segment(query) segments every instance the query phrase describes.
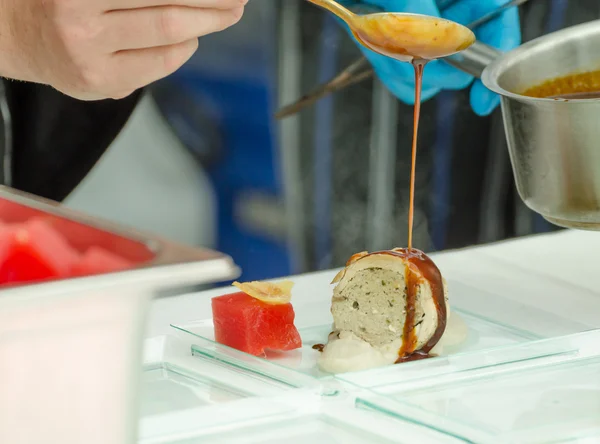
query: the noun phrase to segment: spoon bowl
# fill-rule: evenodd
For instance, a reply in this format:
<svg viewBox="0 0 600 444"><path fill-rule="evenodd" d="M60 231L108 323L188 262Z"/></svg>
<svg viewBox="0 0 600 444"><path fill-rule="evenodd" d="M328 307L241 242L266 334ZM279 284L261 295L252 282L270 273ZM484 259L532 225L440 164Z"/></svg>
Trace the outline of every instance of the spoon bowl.
<svg viewBox="0 0 600 444"><path fill-rule="evenodd" d="M430 60L446 57L457 53L471 46L476 40L474 33L469 29L457 23L445 19L423 15L403 13L375 13L356 17L352 31L354 35L361 44L375 52L400 60L410 62L415 59Z"/></svg>
<svg viewBox="0 0 600 444"><path fill-rule="evenodd" d="M470 47L476 40L474 33L468 28L455 22L446 19L419 14L403 13L377 13L362 15L355 14L338 3L332 0L307 0L312 3L327 9L343 20L348 26L358 41L364 46L380 54L403 61L410 62L417 60L431 60L450 56Z"/></svg>

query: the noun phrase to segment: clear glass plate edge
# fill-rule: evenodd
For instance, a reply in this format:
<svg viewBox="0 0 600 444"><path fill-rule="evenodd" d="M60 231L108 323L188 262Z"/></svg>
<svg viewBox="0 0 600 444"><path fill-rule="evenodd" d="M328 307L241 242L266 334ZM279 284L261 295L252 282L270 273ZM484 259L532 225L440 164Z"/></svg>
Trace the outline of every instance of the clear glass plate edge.
<svg viewBox="0 0 600 444"><path fill-rule="evenodd" d="M386 397L371 388L367 391L363 391L363 395L357 397L357 405L370 407L380 412L408 422L423 426L453 438L469 440L477 436L476 442L490 442L491 437L482 431L463 426L454 422L449 427L441 428L436 426L440 419L437 415L423 412L426 417L415 415L415 410L413 406ZM595 330L565 337L541 340L517 346L501 347L504 351L519 349L540 347L540 351L532 361L541 360L537 365L546 366L568 362L565 358L572 360L588 359L599 355L600 339L600 330ZM487 365L471 367L466 366L467 370L474 371L484 368L493 368L496 363L488 361ZM503 361L508 365L502 372L511 370L511 365L521 365L523 360L508 360ZM457 361L464 360L464 356L455 356L451 358ZM411 413L401 413L405 408ZM550 362L546 358L557 358ZM370 396L376 396L374 403ZM472 356L480 352L471 352ZM362 389L357 386L356 390ZM246 354L233 350L238 353Z"/></svg>
<svg viewBox="0 0 600 444"><path fill-rule="evenodd" d="M400 384L405 387L394 391L398 393L407 393L425 388L429 391L436 390L436 387L445 386L465 380L492 378L499 375L505 376L511 373L515 374L573 364L578 362L583 363L587 361L600 360L600 329L557 338L540 340L533 344L527 344L523 346L547 346L547 353L540 353L538 357L524 360L509 361L498 367L488 365L477 368L468 369L470 374L446 373L447 378L429 385L430 377L427 382L419 387L409 384L405 381ZM357 389L363 389L362 394L357 395L357 406L375 410L398 419L424 426L450 437L483 444L504 442L510 437L504 434L498 441L493 430L479 428L459 420L449 419L423 409L408 402L386 396L385 390L377 390L373 387L367 388L356 385ZM491 370L487 373L475 373L481 369ZM593 437L600 436L600 426L594 429L599 433ZM559 345L564 342L569 342L558 348L552 346ZM523 440L525 433L521 433L518 438ZM535 435L536 431L530 431L526 434ZM344 380L348 384L353 385L352 381ZM522 365L528 360L531 365ZM555 424L553 428L561 428ZM565 440L557 440L557 444ZM505 348L519 348L514 346ZM543 432L550 433L549 429ZM527 441L533 443L537 441Z"/></svg>
<svg viewBox="0 0 600 444"><path fill-rule="evenodd" d="M213 340L194 332L192 328L204 324L213 323L211 318L201 320L195 321L181 325L170 324L170 326L184 335L188 335L194 338L192 346L193 353L202 357L214 360L220 363L233 366L239 369L252 372L262 377L277 380L295 388L314 386L320 382L330 381L340 375L324 375L320 377L315 377L260 357L253 356L227 346L220 344ZM458 308L457 313L469 316L505 330L510 334L523 338L525 343L532 343L542 338L532 333L494 322L494 321ZM467 355L486 353L496 350L501 350L507 347L514 347L514 345L505 345L474 351L460 352L452 355L452 357L459 357ZM444 356L423 361L404 364L402 366L433 366L437 365L436 361L440 359L447 360L449 356ZM357 373L368 374L376 374L382 371L392 371L395 367L389 366L381 369L369 370Z"/></svg>
<svg viewBox="0 0 600 444"><path fill-rule="evenodd" d="M336 426L347 432L363 433L377 440L369 441L384 444L411 443L415 440L398 440L399 435L409 435L418 439L420 444L448 444L456 442L435 431L426 426L400 420L388 415L378 415L377 411L373 411L358 407L355 394L343 393L334 396L324 397L311 391L299 389L290 394L256 399L235 401L211 416L229 417L225 420L210 422L202 418L206 414L201 409L187 411L184 415L163 415L159 418L155 418L151 430L155 433L144 433L139 444L165 444L187 439L196 439L203 444L227 433L242 433L249 428L260 426L269 427L284 427L295 421L300 424L312 419Z"/></svg>

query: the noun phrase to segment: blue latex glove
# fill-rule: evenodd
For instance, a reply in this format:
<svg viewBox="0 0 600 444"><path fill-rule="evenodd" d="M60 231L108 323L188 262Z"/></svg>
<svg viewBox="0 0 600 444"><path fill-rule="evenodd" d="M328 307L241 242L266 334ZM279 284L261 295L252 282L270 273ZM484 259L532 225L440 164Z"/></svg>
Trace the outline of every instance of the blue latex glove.
<svg viewBox="0 0 600 444"><path fill-rule="evenodd" d="M500 98L485 87L479 79L474 81L473 77L454 68L442 61L432 61L426 66L424 74L422 96L423 101L430 99L442 90L460 90L472 84L470 95L471 105L475 113L482 116L490 114L499 104ZM405 103L414 105L414 69L409 63L400 62L373 52L360 45L361 49L373 66L378 76L396 97ZM521 43L520 23L517 8L512 8L496 19L474 30L479 40L503 51L507 51L516 47ZM465 25L481 17L490 11L506 3L509 0L457 0L455 4L444 11L441 16ZM436 0L368 0L356 1L348 0L343 2L347 7L361 3L377 7L390 12L407 12L425 14L433 16L440 16Z"/></svg>

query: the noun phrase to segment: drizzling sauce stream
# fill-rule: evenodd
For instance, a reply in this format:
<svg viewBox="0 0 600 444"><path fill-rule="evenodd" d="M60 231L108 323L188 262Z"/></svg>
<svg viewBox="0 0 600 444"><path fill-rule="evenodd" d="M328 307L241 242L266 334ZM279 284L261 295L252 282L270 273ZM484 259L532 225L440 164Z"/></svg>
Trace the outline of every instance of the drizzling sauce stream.
<svg viewBox="0 0 600 444"><path fill-rule="evenodd" d="M411 161L410 186L408 221L408 250L412 249L414 214L415 176L416 176L416 160L419 122L420 118L421 101L422 81L424 69L427 62L423 60L414 60L412 62L415 72L415 101L413 117L413 135Z"/></svg>
<svg viewBox="0 0 600 444"><path fill-rule="evenodd" d="M413 248L413 235L416 165L419 123L420 117L422 82L424 70L427 60L414 59L412 63L415 71L415 101L413 119L413 135L411 159L410 186L408 220L408 249L396 249L386 253L403 258L407 264L405 268L406 297L405 318L402 339L402 345L399 351L399 357L396 363L411 361L429 357L429 353L441 338L445 330L447 321L447 314L442 277L440 272L431 259L422 252ZM437 326L433 336L421 349L417 349L416 321L415 317L418 292L423 279L427 282L431 290L437 317Z"/></svg>
<svg viewBox="0 0 600 444"><path fill-rule="evenodd" d="M413 134L411 160L410 187L408 221L408 248L383 251L365 255L359 254L352 257L346 265L348 266L356 260L376 254L385 254L402 258L406 262L405 273L406 295L405 318L402 336L402 345L398 353L397 363L413 361L428 358L430 352L440 340L445 331L447 323L447 310L441 273L431 259L422 251L412 248L413 230L416 163L419 121L420 117L422 81L426 60L419 59L412 62L415 73L415 102L413 120ZM416 318L415 320L418 293L421 285L424 281L429 284L437 316L437 324L435 332L427 343L417 350ZM321 343L312 347L322 353L324 347Z"/></svg>
<svg viewBox="0 0 600 444"><path fill-rule="evenodd" d="M405 362L428 358L430 352L440 340L445 331L447 322L447 311L442 278L440 271L430 258L421 251L413 249L413 235L415 188L416 165L423 73L428 60L419 57L403 48L399 48L388 45L383 45L375 49L383 54L402 60L408 55L412 58L415 75L415 101L413 119L413 125L408 220L408 240L406 249L397 249L362 255L358 260L374 254L386 254L402 258L406 262L405 275L406 293L405 318L402 336L402 345L398 353L397 363ZM437 324L435 332L428 342L421 348L417 350L418 340L416 332L417 324L415 319L418 293L421 286L425 282L429 284L437 316ZM324 345L316 344L313 349L323 351ZM356 37L364 42L359 33L354 32ZM353 262L356 255L348 261L347 266ZM471 46L472 41L465 46Z"/></svg>

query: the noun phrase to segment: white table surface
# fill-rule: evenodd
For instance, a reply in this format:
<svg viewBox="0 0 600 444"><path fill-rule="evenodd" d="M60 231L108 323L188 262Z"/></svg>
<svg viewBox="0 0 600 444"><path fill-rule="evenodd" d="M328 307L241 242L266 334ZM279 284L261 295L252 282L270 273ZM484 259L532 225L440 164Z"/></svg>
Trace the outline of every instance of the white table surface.
<svg viewBox="0 0 600 444"><path fill-rule="evenodd" d="M493 244L440 253L431 255L445 277L465 283L482 290L507 297L518 288L518 298L523 298L522 294L527 294L527 303L533 306L544 305L548 310L593 328L600 327L600 232L565 231L557 233L541 235ZM147 329L147 337L173 333L169 323L182 323L207 316L198 312L198 302L232 290L221 288L155 301L152 306ZM330 270L292 277L298 292L321 290L328 287L336 271Z"/></svg>

